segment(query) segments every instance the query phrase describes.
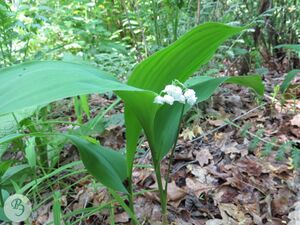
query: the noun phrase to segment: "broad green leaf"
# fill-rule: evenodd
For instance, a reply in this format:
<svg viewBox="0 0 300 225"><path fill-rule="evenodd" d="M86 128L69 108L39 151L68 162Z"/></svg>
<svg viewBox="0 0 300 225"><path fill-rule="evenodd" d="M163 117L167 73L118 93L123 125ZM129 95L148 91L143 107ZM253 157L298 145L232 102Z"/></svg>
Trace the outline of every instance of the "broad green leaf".
<svg viewBox="0 0 300 225"><path fill-rule="evenodd" d="M221 43L231 36L240 32L244 28L233 27L218 23L208 23L199 26L190 31L168 47L156 53L138 65L132 73L128 81L129 85L158 93L168 84L176 79L183 82L197 70L202 65L209 61ZM157 135L169 140L173 139L174 134L161 133L161 130L155 130L154 123L155 116L160 107L152 103L156 95L152 93L143 92L139 93L117 92L125 102L125 120L127 132L131 132L127 136L135 136L127 140L130 144L127 143L127 153L129 159L136 152L133 146L137 146L137 138L139 134L138 130L133 127L142 127L144 130L150 145L154 148L159 145L154 143ZM128 113L134 113L136 119L131 115ZM158 153L160 159L164 154ZM169 151L160 149L160 152L164 152ZM171 121L165 125L170 126Z"/></svg>
<svg viewBox="0 0 300 225"><path fill-rule="evenodd" d="M188 80L185 84L188 88L190 88L194 89L198 98L197 102L199 102L207 100L216 90L221 84L226 83L238 84L247 87L251 88L256 91L257 94L262 95L263 95L264 91L264 86L259 75L254 75L252 76L246 76L224 77L217 77L217 78L202 76L192 78Z"/></svg>
<svg viewBox="0 0 300 225"><path fill-rule="evenodd" d="M116 90L137 91L139 90L121 83L107 73L99 70L96 68L91 66L59 61L46 61L42 62L35 62L25 63L0 70L0 115L18 110L30 106L46 104L63 98L94 93L103 93Z"/></svg>
<svg viewBox="0 0 300 225"><path fill-rule="evenodd" d="M152 143L155 152L153 156L158 161L162 159L168 152L172 148L176 141L178 134L178 129L180 125L181 119L183 112L184 105L177 102L172 105L163 105L158 111L155 118L154 125L154 131L155 135L154 137L155 143Z"/></svg>
<svg viewBox="0 0 300 225"><path fill-rule="evenodd" d="M127 168L125 158L121 153L112 150L90 142L85 139L72 135L64 135L71 140L78 149L80 153L81 159L85 167L88 171L91 174L99 181L106 186L114 190L123 192L128 193L122 182L127 178Z"/></svg>
<svg viewBox="0 0 300 225"><path fill-rule="evenodd" d="M128 173L130 177L128 178L131 179L134 159L135 154L136 150L136 145L138 141L142 128L137 118L134 114L134 112L131 112L129 107L126 107L125 110L124 115L126 130L126 158Z"/></svg>
<svg viewBox="0 0 300 225"><path fill-rule="evenodd" d="M226 77L229 79L226 79L224 83L238 84L239 85L253 89L258 95L262 96L264 93L264 85L260 76L258 75L250 75L248 76L238 76Z"/></svg>
<svg viewBox="0 0 300 225"><path fill-rule="evenodd" d="M206 100L213 95L213 94L221 84L226 83L238 84L246 87L251 88L259 95L263 95L264 91L264 86L259 75L254 75L252 76L248 76L226 77L217 77L215 78L206 76L202 76L194 77L186 81L185 84L188 88L195 90L197 98L197 103L201 102ZM185 110L186 113L191 107L186 105Z"/></svg>
<svg viewBox="0 0 300 225"><path fill-rule="evenodd" d="M281 92L284 93L285 93L293 79L298 75L300 74L300 70L293 70L289 72L286 76L283 82L280 87Z"/></svg>
<svg viewBox="0 0 300 225"><path fill-rule="evenodd" d="M181 38L166 48L154 54L138 65L132 73L127 84L147 90L151 90L158 93L163 89L165 85L170 84L175 79L183 82L197 70L202 65L209 61L221 43L222 43L231 36L238 33L245 28L228 26L220 23L206 23L195 28L181 37Z"/></svg>

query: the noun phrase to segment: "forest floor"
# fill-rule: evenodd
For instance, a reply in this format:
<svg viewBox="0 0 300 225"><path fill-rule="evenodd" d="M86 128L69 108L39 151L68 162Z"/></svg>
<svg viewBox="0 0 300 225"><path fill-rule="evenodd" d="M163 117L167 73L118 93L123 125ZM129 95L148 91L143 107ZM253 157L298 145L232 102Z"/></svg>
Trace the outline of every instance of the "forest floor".
<svg viewBox="0 0 300 225"><path fill-rule="evenodd" d="M259 224L280 225L288 224L292 217L299 190L296 181L296 173L292 165L288 149L280 151L275 145L273 151L269 142L273 141L278 146L287 141L293 141L300 148L300 100L286 99L283 104L277 101L272 101L272 94L276 85L282 83L283 75L275 71L268 74L264 77L266 88L266 94L263 100L257 100L254 93L250 90L232 85L226 85L210 100L201 105L199 109L189 115L193 120L187 125L183 126L172 166L171 175L169 182L168 201L169 220L174 224L183 225L187 224L202 225ZM151 166L151 157L146 141L142 144L136 164L141 166L135 168L133 177L137 195L135 199L136 215L143 224L160 224L161 218L159 200L153 168ZM92 181L90 177L72 188L73 195L64 192L64 200L63 206L66 212L87 207L92 207L110 200L110 196L103 187L96 190L90 185ZM118 121L107 127L104 133L98 137L102 145L120 149L124 147L124 127ZM107 209L86 218L81 224L109 224L111 212ZM42 224L51 217L50 213L51 203L37 210L36 224ZM114 212L114 219L116 224L130 224L130 218L121 208L116 206ZM75 148L70 146L62 155L61 164L80 159ZM114 101L94 94L90 99L91 106L104 107L109 105ZM121 104L108 113L109 118L123 111ZM163 175L168 167L166 158L161 165ZM79 178L73 176L73 182ZM72 182L70 179L64 182Z"/></svg>

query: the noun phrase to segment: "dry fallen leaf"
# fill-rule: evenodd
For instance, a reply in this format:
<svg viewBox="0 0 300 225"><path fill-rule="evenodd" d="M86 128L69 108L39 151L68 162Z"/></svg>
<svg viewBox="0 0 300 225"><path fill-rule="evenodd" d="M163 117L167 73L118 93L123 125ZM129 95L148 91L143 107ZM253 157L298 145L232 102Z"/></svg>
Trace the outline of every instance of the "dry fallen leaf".
<svg viewBox="0 0 300 225"><path fill-rule="evenodd" d="M122 223L122 224L127 222L129 221L129 217L127 213L125 212L121 212L123 213L116 214L115 217L115 222L118 223Z"/></svg>
<svg viewBox="0 0 300 225"><path fill-rule="evenodd" d="M168 191L167 195L169 200L172 201L177 201L181 199L186 195L186 191L183 189L178 187L174 181L172 181L172 182L168 184Z"/></svg>
<svg viewBox="0 0 300 225"><path fill-rule="evenodd" d="M225 125L225 124L224 120L208 120L209 124L214 126L217 127Z"/></svg>
<svg viewBox="0 0 300 225"><path fill-rule="evenodd" d="M210 152L208 148L205 148L201 150L196 152L196 159L199 163L201 167L202 167L207 164L210 162L208 161L213 159L213 157Z"/></svg>
<svg viewBox="0 0 300 225"><path fill-rule="evenodd" d="M291 121L290 120L291 124L291 125L296 126L300 128L300 114L296 114L298 115L295 115Z"/></svg>
<svg viewBox="0 0 300 225"><path fill-rule="evenodd" d="M195 136L193 131L188 128L184 129L180 135L181 138L182 136L184 140L192 140Z"/></svg>
<svg viewBox="0 0 300 225"><path fill-rule="evenodd" d="M205 224L206 225L224 225L222 220L218 219L212 219L208 220Z"/></svg>
<svg viewBox="0 0 300 225"><path fill-rule="evenodd" d="M253 223L252 219L241 210L241 208L233 204L229 203L220 203L219 205L219 209L221 213L222 218L224 222L224 224L229 225L243 224L244 225L252 225Z"/></svg>
<svg viewBox="0 0 300 225"><path fill-rule="evenodd" d="M188 165L187 168L201 183L205 183L207 182L207 178L208 172L206 168L202 168L198 165L195 165L191 164L193 165Z"/></svg>
<svg viewBox="0 0 300 225"><path fill-rule="evenodd" d="M213 185L210 185L199 182L197 179L187 178L186 181L186 189L188 193L192 193L196 196L199 197L201 193L206 192L215 188Z"/></svg>
<svg viewBox="0 0 300 225"><path fill-rule="evenodd" d="M272 204L272 213L275 215L284 215L288 213L289 213L290 205L289 207L289 202L292 196L292 194L290 190L286 189L281 189L277 192L279 193L274 194Z"/></svg>
<svg viewBox="0 0 300 225"><path fill-rule="evenodd" d="M202 129L199 125L194 125L193 128L193 132L195 136L198 136L204 133Z"/></svg>

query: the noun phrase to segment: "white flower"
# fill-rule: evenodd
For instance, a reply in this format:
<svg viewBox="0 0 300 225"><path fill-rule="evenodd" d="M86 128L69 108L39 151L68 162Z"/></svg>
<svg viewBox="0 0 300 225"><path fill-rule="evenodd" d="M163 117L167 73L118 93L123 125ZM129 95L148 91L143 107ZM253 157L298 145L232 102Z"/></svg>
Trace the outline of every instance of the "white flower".
<svg viewBox="0 0 300 225"><path fill-rule="evenodd" d="M194 105L196 103L197 99L197 97L196 96L192 96L189 98L187 98L187 103L190 105Z"/></svg>
<svg viewBox="0 0 300 225"><path fill-rule="evenodd" d="M173 85L168 85L164 88L163 92L164 92L168 94L173 92L175 88L176 90L177 86Z"/></svg>
<svg viewBox="0 0 300 225"><path fill-rule="evenodd" d="M195 96L195 91L192 89L187 89L189 90L185 91L184 95L187 99L188 98L192 96Z"/></svg>
<svg viewBox="0 0 300 225"><path fill-rule="evenodd" d="M184 95L181 95L179 99L176 99L177 101L183 104L185 104L186 99Z"/></svg>
<svg viewBox="0 0 300 225"><path fill-rule="evenodd" d="M183 93L181 88L177 86L173 85L167 85L163 91L164 92L168 94L168 95L173 97L174 99L174 101L178 101L182 100Z"/></svg>
<svg viewBox="0 0 300 225"><path fill-rule="evenodd" d="M161 95L155 97L154 102L154 103L161 104L165 104L173 105L173 104L175 101L183 104L188 103L188 104L193 105L196 103L197 99L195 91L191 89L187 89L184 94L182 88L178 86L171 84L173 85L167 85L162 92L164 93L162 97Z"/></svg>
<svg viewBox="0 0 300 225"><path fill-rule="evenodd" d="M195 91L192 89L188 89L184 94L185 97L188 104L190 105L194 105L196 103L197 99L197 97L195 95Z"/></svg>
<svg viewBox="0 0 300 225"><path fill-rule="evenodd" d="M164 98L164 102L170 105L173 105L174 101L174 98L173 97L169 95L166 95L162 98Z"/></svg>
<svg viewBox="0 0 300 225"><path fill-rule="evenodd" d="M164 98L165 97L160 96L156 96L154 100L154 103L160 104L164 104L165 103Z"/></svg>

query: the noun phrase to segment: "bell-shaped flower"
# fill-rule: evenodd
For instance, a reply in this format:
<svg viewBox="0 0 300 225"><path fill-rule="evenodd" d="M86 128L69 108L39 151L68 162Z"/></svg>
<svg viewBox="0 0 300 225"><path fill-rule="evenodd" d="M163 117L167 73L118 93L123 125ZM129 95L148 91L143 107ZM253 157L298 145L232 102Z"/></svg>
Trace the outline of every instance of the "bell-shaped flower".
<svg viewBox="0 0 300 225"><path fill-rule="evenodd" d="M163 99L164 97L164 102L170 105L173 105L174 101L175 101L173 97L169 95L164 95Z"/></svg>
<svg viewBox="0 0 300 225"><path fill-rule="evenodd" d="M166 94L174 98L174 101L178 101L182 100L183 93L181 88L175 85L167 85L163 91L163 92L168 93Z"/></svg>
<svg viewBox="0 0 300 225"><path fill-rule="evenodd" d="M156 96L154 100L154 103L160 104L164 104L165 102L164 97L160 96Z"/></svg>
<svg viewBox="0 0 300 225"><path fill-rule="evenodd" d="M189 89L185 91L184 95L188 104L190 105L194 105L196 103L197 99L196 95L195 97L195 91L193 89Z"/></svg>

